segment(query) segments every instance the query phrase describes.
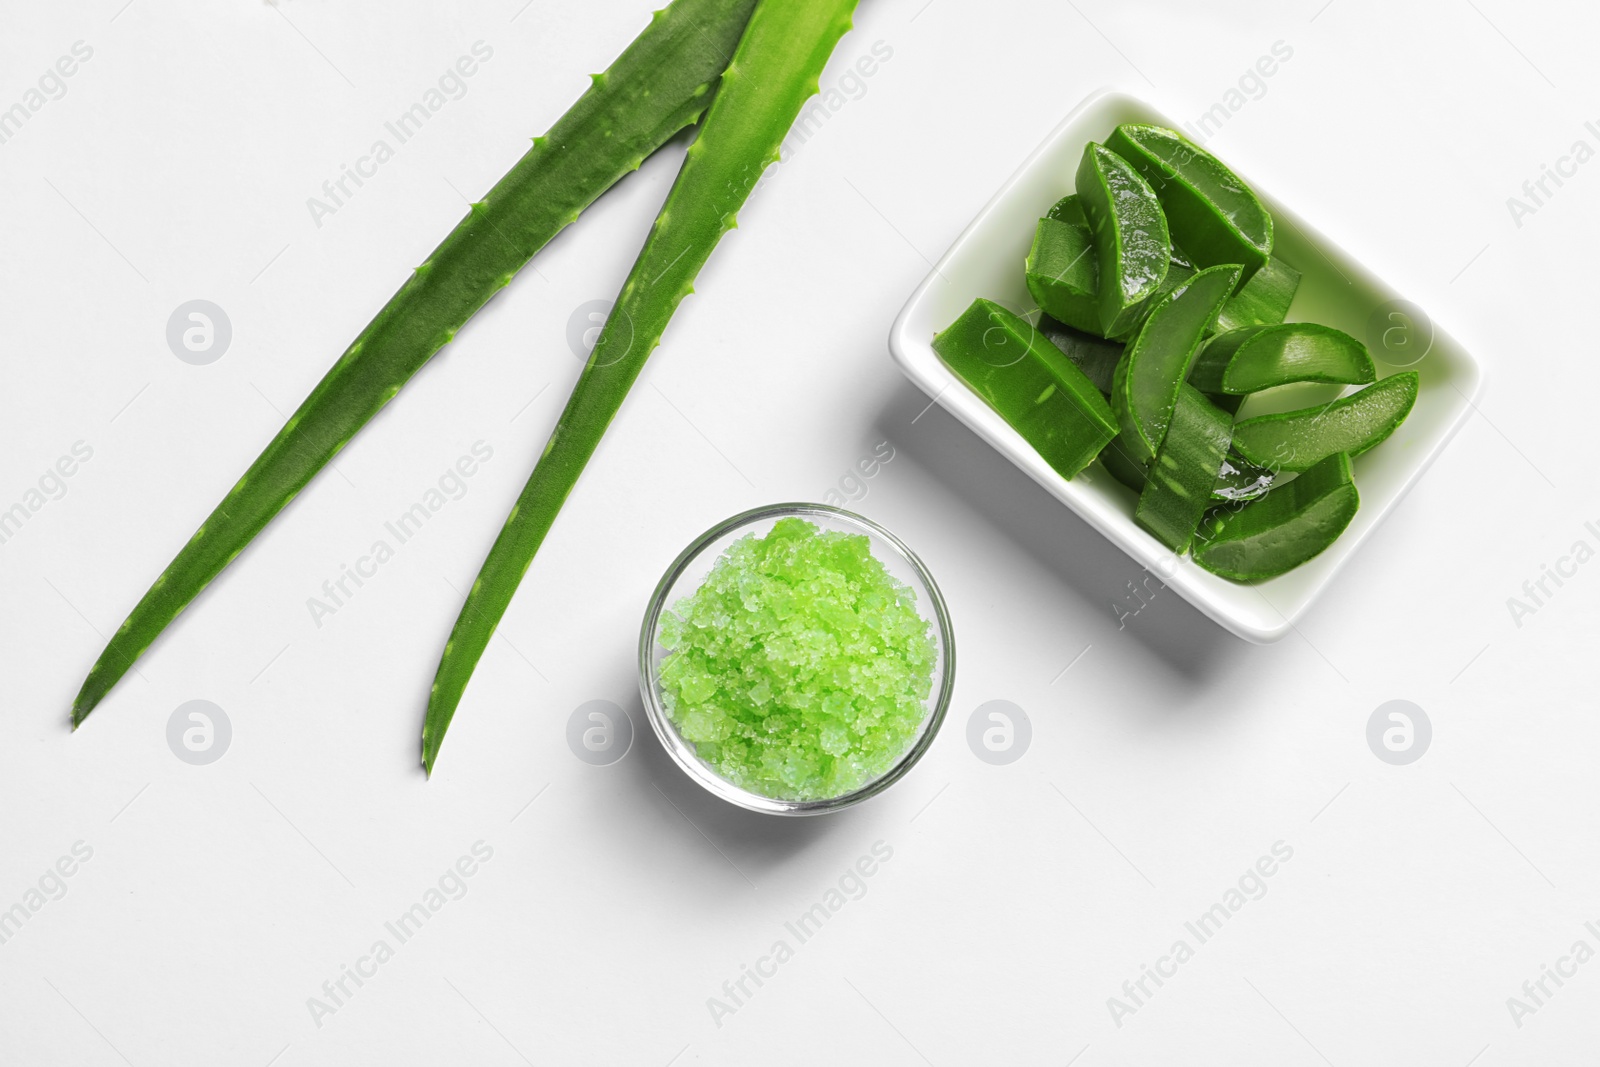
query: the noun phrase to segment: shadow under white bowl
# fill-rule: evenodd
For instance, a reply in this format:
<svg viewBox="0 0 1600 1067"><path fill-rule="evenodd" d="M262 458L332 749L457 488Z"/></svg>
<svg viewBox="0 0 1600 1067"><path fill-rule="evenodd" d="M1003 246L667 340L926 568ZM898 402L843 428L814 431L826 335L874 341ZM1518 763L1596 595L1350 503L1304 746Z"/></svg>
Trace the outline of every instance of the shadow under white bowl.
<svg viewBox="0 0 1600 1067"><path fill-rule="evenodd" d="M1463 347L1419 312L1409 319L1389 317L1402 297L1257 184L1249 183L1275 219L1275 254L1303 273L1288 319L1317 322L1338 328L1368 343L1382 377L1405 368L1420 373L1419 395L1411 415L1392 437L1353 462L1362 505L1348 529L1327 551L1286 575L1261 583L1237 584L1203 571L1188 557L1177 557L1132 520L1137 495L1117 481L1097 461L1070 482L1055 472L1023 438L943 364L930 342L980 296L1024 314L1037 309L1025 283L1024 266L1037 221L1058 199L1072 192L1079 159L1088 141L1103 142L1121 122L1149 123L1179 129L1179 124L1139 98L1101 89L1073 110L990 200L912 295L891 329L889 348L906 375L947 410L1204 614L1242 638L1262 644L1282 638L1416 481L1470 413L1484 379L1482 367ZM1328 386L1289 386L1250 398L1240 416L1304 406L1338 395ZM1391 327L1391 336L1394 352L1372 339Z"/></svg>

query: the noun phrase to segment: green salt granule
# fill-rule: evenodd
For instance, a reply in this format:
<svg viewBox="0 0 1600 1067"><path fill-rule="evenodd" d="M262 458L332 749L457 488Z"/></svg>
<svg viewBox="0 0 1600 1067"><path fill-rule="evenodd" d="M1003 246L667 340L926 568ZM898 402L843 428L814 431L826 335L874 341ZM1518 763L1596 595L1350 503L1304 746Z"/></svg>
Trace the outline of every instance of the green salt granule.
<svg viewBox="0 0 1600 1067"><path fill-rule="evenodd" d="M811 521L781 518L763 538L750 533L729 546L696 592L674 604L661 620L658 640L668 652L659 670L665 710L680 734L720 776L747 790L776 799L807 800L833 798L860 788L889 770L914 742L925 717L937 651L930 623L917 611L915 592L892 576L872 553L867 535L820 530Z"/></svg>

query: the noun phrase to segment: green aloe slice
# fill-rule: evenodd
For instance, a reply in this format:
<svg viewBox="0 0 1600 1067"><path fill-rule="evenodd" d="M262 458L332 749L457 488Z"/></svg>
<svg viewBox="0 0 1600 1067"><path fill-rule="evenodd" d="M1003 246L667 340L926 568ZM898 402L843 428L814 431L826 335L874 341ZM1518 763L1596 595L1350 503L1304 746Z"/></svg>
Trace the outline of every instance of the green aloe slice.
<svg viewBox="0 0 1600 1067"><path fill-rule="evenodd" d="M1236 416L1246 398L1245 396L1203 391L1208 399L1215 405L1229 414Z"/></svg>
<svg viewBox="0 0 1600 1067"><path fill-rule="evenodd" d="M1120 432L1102 451L1099 457L1106 470L1118 481L1136 493L1141 493L1147 483L1147 464L1134 459L1134 450Z"/></svg>
<svg viewBox="0 0 1600 1067"><path fill-rule="evenodd" d="M1154 293L1167 273L1170 257L1170 242L1167 221L1154 191L1130 164L1101 145L1092 142L1086 146L1076 177L1077 193L1092 234L1098 259L1100 332L1110 338L1132 326L1140 304Z"/></svg>
<svg viewBox="0 0 1600 1067"><path fill-rule="evenodd" d="M1274 255L1266 266L1256 271L1225 306L1218 322L1219 333L1247 326L1278 324L1286 319L1301 279L1301 273Z"/></svg>
<svg viewBox="0 0 1600 1067"><path fill-rule="evenodd" d="M1099 268L1088 226L1047 218L1040 221L1026 266L1028 287L1035 300L1046 314L1087 334L1103 336L1099 315ZM1126 326L1107 339L1118 342L1118 349L1138 332L1149 312L1167 294L1184 283L1196 273L1194 269L1176 259L1171 260L1164 278L1154 291L1125 318Z"/></svg>
<svg viewBox="0 0 1600 1067"><path fill-rule="evenodd" d="M1082 371L1027 321L991 301L979 298L948 328L934 338L933 347L942 360L1036 450L1053 469L1069 480L1090 463L1116 432L1116 423L1108 403Z"/></svg>
<svg viewBox="0 0 1600 1067"><path fill-rule="evenodd" d="M1181 388L1200 344L1213 325L1222 306L1236 284L1240 267L1232 265L1207 268L1162 299L1151 311L1116 369L1111 400L1122 436L1136 461L1143 463L1154 457L1165 435Z"/></svg>
<svg viewBox="0 0 1600 1067"><path fill-rule="evenodd" d="M1088 227L1088 223L1079 197L1075 194L1069 194L1054 204L1045 217L1049 219Z"/></svg>
<svg viewBox="0 0 1600 1067"><path fill-rule="evenodd" d="M1046 217L1039 220L1033 244L1025 264L1026 285L1035 300L1046 315L1083 331L1098 332L1100 328L1098 304L1098 266L1093 239L1088 226Z"/></svg>
<svg viewBox="0 0 1600 1067"><path fill-rule="evenodd" d="M1275 473L1249 463L1230 449L1222 461L1210 494L1212 504L1232 503L1239 504L1258 499L1280 483ZM1099 457L1102 464L1115 479L1137 493L1142 493L1148 480L1147 465L1132 460L1131 451L1120 436L1106 445ZM1227 414L1227 409L1217 404L1213 397L1207 396L1207 400Z"/></svg>
<svg viewBox="0 0 1600 1067"><path fill-rule="evenodd" d="M1203 391L1240 396L1288 383L1309 382L1340 384L1368 384L1376 379L1375 367L1365 345L1344 332L1315 323L1296 323L1246 327L1215 335L1198 354L1188 381Z"/></svg>
<svg viewBox="0 0 1600 1067"><path fill-rule="evenodd" d="M1165 212L1172 238L1198 267L1230 263L1244 265L1241 281L1246 281L1268 262L1273 245L1273 219L1248 186L1212 155L1167 128L1126 123L1115 130L1105 146L1129 162L1155 191Z"/></svg>
<svg viewBox="0 0 1600 1067"><path fill-rule="evenodd" d="M1182 385L1168 431L1150 468L1135 511L1135 521L1178 555L1187 550L1211 500L1212 490L1230 443L1233 419L1206 399L1194 386Z"/></svg>
<svg viewBox="0 0 1600 1067"><path fill-rule="evenodd" d="M1148 298L1134 310L1125 329L1111 336L1110 339L1124 343L1134 339L1151 312L1168 294L1187 283L1198 272L1174 258L1169 264L1167 272L1162 281Z"/></svg>
<svg viewBox="0 0 1600 1067"><path fill-rule="evenodd" d="M1097 255L1092 251L1093 239L1079 195L1072 193L1055 203L1038 226L1027 266L1029 290L1046 314L1083 332L1103 336L1098 309L1099 268ZM1168 269L1156 289L1142 302L1112 339L1124 342L1133 337L1150 309L1166 294L1194 275L1196 269L1176 246L1171 247ZM1250 292L1248 285L1230 300L1230 306ZM1074 227L1078 232L1067 234L1057 230L1056 224ZM1085 242L1089 242L1091 254L1080 258ZM1060 282L1047 289L1042 288L1060 278Z"/></svg>
<svg viewBox="0 0 1600 1067"><path fill-rule="evenodd" d="M1098 391L1109 398L1113 382L1115 368L1124 350L1123 344L1106 340L1086 331L1065 324L1046 314L1040 317L1038 330L1085 373Z"/></svg>
<svg viewBox="0 0 1600 1067"><path fill-rule="evenodd" d="M1417 372L1402 372L1388 377L1360 391L1325 405L1243 420L1234 427L1234 447L1245 460L1276 471L1305 472L1335 453L1346 453L1353 457L1384 441L1407 418L1415 402L1419 383Z"/></svg>
<svg viewBox="0 0 1600 1067"><path fill-rule="evenodd" d="M1286 485L1234 512L1223 511L1218 517L1208 520L1196 539L1193 554L1197 564L1217 575L1237 581L1256 581L1275 577L1295 568L1321 553L1343 533L1358 510L1359 500L1348 455L1336 452Z"/></svg>

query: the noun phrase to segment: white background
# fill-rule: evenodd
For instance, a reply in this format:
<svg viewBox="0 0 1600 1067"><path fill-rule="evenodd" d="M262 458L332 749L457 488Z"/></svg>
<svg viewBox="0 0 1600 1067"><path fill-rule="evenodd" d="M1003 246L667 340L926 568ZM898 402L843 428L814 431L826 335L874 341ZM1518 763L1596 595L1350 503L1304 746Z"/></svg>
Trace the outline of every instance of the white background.
<svg viewBox="0 0 1600 1067"><path fill-rule="evenodd" d="M179 620L75 736L68 704L106 636L361 326L485 189L643 26L649 6L635 0L333 3L328 0L98 0L7 8L0 37L0 108L81 39L94 55L0 152L0 305L4 314L0 508L16 502L79 440L94 454L0 551L5 740L0 787L0 909L17 902L79 840L94 854L0 951L0 1063L19 1064L679 1063L1564 1064L1587 1062L1599 1028L1600 962L1586 964L1518 1028L1505 1002L1599 921L1594 714L1600 564L1586 565L1518 627L1506 603L1596 522L1594 241L1600 165L1585 166L1519 227L1505 202L1600 119L1594 14L1573 2L1158 3L866 0L822 82L829 87L880 40L894 55L759 191L702 276L554 528L473 681L430 783L415 760L427 686L460 600L581 367L565 341L574 308L615 294L676 169L681 142L650 161L545 250ZM907 294L996 187L1075 103L1115 83L1196 119L1280 40L1294 53L1210 144L1445 323L1490 369L1480 412L1289 639L1257 648L1230 637L1168 592L1118 626L1135 566L906 383L886 355L885 332ZM646 730L634 685L635 628L655 579L690 537L734 511L780 499L820 499L883 440L895 451L856 506L917 548L943 586L959 632L960 670L949 724L921 766L883 798L826 820L778 822L723 807L681 776ZM319 228L305 204L478 39L495 51L456 99ZM481 439L494 457L339 613L315 625L305 603ZM494 855L425 928L318 1027L307 1004L480 839ZM1279 840L1294 856L1164 987L1116 1026L1107 1004ZM719 1027L706 1006L879 840L894 852L852 900ZM594 698L628 707L639 728L632 753L608 768L580 763L564 741L568 715ZM190 367L166 347L167 316L195 297L225 308L235 337L218 363ZM1367 717L1392 698L1425 708L1435 739L1419 763L1390 767L1366 747ZM192 698L225 708L235 735L219 763L190 767L167 748L167 718ZM1000 698L1027 710L1034 741L1016 764L980 763L964 739L973 709Z"/></svg>

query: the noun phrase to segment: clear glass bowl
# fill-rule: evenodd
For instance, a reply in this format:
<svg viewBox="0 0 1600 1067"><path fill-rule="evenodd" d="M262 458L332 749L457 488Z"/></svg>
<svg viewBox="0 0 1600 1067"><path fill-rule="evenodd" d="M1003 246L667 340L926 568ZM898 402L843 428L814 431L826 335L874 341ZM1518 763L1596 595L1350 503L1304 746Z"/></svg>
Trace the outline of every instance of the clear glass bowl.
<svg viewBox="0 0 1600 1067"><path fill-rule="evenodd" d="M677 764L693 779L716 796L748 810L787 816L815 815L839 810L881 793L908 773L929 747L945 717L952 693L955 669L955 646L946 605L929 571L909 547L884 528L856 514L832 506L810 503L785 503L762 507L731 517L695 539L669 567L652 596L643 621L639 654L640 684L644 707L656 735ZM813 800L784 800L761 795L729 782L697 755L693 745L681 737L665 710L658 671L667 654L657 641L660 618L679 600L697 590L721 554L737 539L751 533L764 536L780 518L802 517L822 529L868 536L872 552L889 573L915 591L918 611L931 623L937 649L931 692L919 732L904 754L883 774L855 790L833 798Z"/></svg>

